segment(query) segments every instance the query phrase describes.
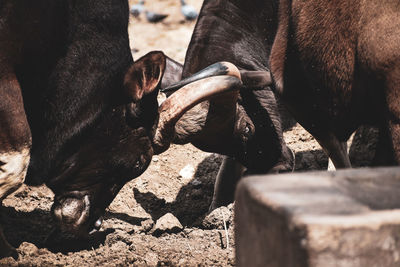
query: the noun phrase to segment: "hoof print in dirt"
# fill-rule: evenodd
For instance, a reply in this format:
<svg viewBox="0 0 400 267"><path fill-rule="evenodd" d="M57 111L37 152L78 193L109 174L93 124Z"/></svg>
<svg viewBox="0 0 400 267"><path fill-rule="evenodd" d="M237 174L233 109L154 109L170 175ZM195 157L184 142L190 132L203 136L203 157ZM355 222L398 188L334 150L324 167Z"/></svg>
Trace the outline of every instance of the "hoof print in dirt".
<svg viewBox="0 0 400 267"><path fill-rule="evenodd" d="M218 208L214 210L210 213L203 219L202 224L201 224L204 229L224 229L225 225L228 227L232 224L233 218L233 204L231 204L226 207L224 206Z"/></svg>
<svg viewBox="0 0 400 267"><path fill-rule="evenodd" d="M169 213L165 214L165 215L158 219L156 223L151 232L153 235L158 236L162 235L164 233L175 233L180 232L183 228L183 227L179 221L173 214Z"/></svg>

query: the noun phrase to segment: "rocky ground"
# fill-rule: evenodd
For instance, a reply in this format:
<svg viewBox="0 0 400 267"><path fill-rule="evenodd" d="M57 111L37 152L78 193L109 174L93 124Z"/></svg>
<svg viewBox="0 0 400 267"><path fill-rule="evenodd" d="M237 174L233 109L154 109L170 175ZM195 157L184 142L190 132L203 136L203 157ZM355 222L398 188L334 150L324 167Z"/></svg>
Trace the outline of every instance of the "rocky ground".
<svg viewBox="0 0 400 267"><path fill-rule="evenodd" d="M0 260L0 266L230 266L234 265L234 234L232 206L219 208L207 216L208 207L211 201L214 180L221 161L221 156L202 152L190 145L171 147L167 152L154 157L148 170L140 177L126 184L117 197L106 211L104 223L100 232L91 236L90 242L56 244L49 246L46 239L52 229L50 211L53 195L46 187L33 187L23 186L19 191L5 199L0 211L2 216L0 222L4 226L5 234L12 245L18 249L19 259L8 258ZM131 45L135 59L152 50L163 50L167 55L183 63L186 50L195 22L185 22L179 11L179 0L161 0L146 3L146 8L170 15L162 23L154 24L148 23L143 15L140 19L131 18L129 30L132 37ZM296 171L325 169L327 165L327 158L313 138L301 126L296 125L285 132L286 141L296 154ZM371 157L365 153L361 153L361 158L357 161L362 165ZM201 5L201 0L187 0L199 10ZM368 152L374 147L367 147Z"/></svg>

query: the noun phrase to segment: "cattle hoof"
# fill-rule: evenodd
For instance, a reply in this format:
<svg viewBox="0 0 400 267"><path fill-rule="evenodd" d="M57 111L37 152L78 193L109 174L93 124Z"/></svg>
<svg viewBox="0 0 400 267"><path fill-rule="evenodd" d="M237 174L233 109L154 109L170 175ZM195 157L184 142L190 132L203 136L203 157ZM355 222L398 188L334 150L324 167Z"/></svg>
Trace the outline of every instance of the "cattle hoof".
<svg viewBox="0 0 400 267"><path fill-rule="evenodd" d="M288 148L288 150L290 154L290 160L288 160L285 162L281 162L274 166L268 173L273 174L278 174L282 173L293 172L295 169L295 154L292 150Z"/></svg>
<svg viewBox="0 0 400 267"><path fill-rule="evenodd" d="M267 173L273 174L277 174L284 173L293 172L295 167L293 163L292 165L285 163L280 163L276 165Z"/></svg>

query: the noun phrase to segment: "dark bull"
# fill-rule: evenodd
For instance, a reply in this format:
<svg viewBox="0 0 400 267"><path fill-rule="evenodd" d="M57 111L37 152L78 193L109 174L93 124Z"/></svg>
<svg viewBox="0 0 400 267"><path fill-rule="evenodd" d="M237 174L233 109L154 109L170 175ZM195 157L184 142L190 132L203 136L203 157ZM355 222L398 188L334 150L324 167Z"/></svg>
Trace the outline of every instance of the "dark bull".
<svg viewBox="0 0 400 267"><path fill-rule="evenodd" d="M166 57L160 52L152 52L133 63L127 30L128 22L128 1L84 0L80 1L20 0L5 0L0 3L0 196L1 200L19 187L25 179L28 184L47 184L55 194L52 210L55 220L61 230L77 237L85 236L94 228L99 228L101 223L100 217L122 187L127 181L140 175L147 167L155 150L160 151L169 145L161 141L169 139L162 137L174 128L174 124L186 110L214 94L212 90L191 94L192 88L214 88L219 93L237 88L241 82L239 78L228 76L210 78L184 88L173 98L166 101L158 109L157 96L166 65ZM4 238L0 238L0 257L9 255L14 252ZM174 104L174 99L186 99Z"/></svg>

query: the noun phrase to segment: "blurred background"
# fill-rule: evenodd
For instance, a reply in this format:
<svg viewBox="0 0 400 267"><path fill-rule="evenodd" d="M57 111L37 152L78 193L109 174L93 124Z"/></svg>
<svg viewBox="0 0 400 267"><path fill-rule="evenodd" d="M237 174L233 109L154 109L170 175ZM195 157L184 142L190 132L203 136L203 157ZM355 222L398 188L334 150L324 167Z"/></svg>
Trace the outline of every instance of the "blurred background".
<svg viewBox="0 0 400 267"><path fill-rule="evenodd" d="M129 28L130 40L130 44L133 54L135 60L150 51L155 50L162 50L165 54L183 64L186 49L190 41L191 36L196 20L188 21L181 12L181 4L180 0L154 0L152 1L145 1L143 5L144 10L160 14L169 15L161 21L156 23L152 23L148 21L144 12L141 13L138 17L130 16L130 24ZM185 0L186 4L193 7L199 13L203 1L201 0ZM129 0L130 7L131 6L139 4L139 0Z"/></svg>

